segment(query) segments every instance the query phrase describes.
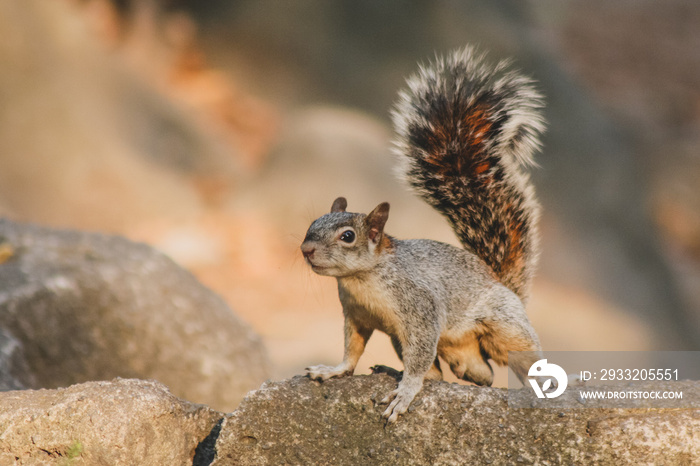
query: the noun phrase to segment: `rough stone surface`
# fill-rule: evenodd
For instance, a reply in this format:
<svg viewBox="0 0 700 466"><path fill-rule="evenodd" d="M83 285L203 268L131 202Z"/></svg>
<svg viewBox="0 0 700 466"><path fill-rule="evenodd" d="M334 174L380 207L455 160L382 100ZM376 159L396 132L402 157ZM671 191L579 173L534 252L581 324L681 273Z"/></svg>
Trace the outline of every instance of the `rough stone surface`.
<svg viewBox="0 0 700 466"><path fill-rule="evenodd" d="M92 382L54 390L25 390L0 393L0 464L30 464L153 465L173 465L192 464L200 444L217 425L222 415L206 407L183 401L170 394L165 386L154 381L118 379L110 382Z"/></svg>
<svg viewBox="0 0 700 466"><path fill-rule="evenodd" d="M261 341L247 325L237 318L219 297L199 283L193 276L153 249L118 237L57 230L15 223L0 219L0 244L5 252L0 263L0 325L7 340L20 343L28 372L11 374L16 382L28 388L56 388L92 380L109 380L115 377L155 379L165 384L179 397L224 411L233 410L248 390L257 388L268 376L268 360Z"/></svg>
<svg viewBox="0 0 700 466"><path fill-rule="evenodd" d="M441 382L427 382L407 413L392 425L385 425L380 416L384 408L376 403L395 387L396 381L387 375L371 375L333 380L320 384L301 377L282 382L267 384L247 397L236 411L224 421L217 445L216 465L237 464L247 465L270 464L413 464L417 465L434 464L697 464L700 460L700 406L691 402L688 409L523 409L508 408L507 393L504 389L463 386ZM683 382L684 397L698 399L700 384Z"/></svg>

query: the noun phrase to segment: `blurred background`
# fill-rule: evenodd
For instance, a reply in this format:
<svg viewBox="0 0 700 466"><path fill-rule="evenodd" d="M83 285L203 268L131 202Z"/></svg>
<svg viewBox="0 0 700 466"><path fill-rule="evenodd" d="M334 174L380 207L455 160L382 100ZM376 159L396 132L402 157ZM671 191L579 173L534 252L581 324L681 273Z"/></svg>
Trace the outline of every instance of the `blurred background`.
<svg viewBox="0 0 700 466"><path fill-rule="evenodd" d="M301 373L306 365L339 362L342 356L342 317L334 279L312 275L297 249L311 220L328 211L335 196L347 196L351 211L367 212L382 200L392 202L388 231L399 238L430 238L457 244L446 222L406 191L392 174L390 109L398 90L420 62L471 42L487 52L493 61L513 56L517 68L536 79L547 100L548 130L532 176L543 205L541 262L528 312L546 350L700 350L700 3L689 1L604 0L392 1L153 0L0 0L0 215L17 221L118 234L153 245L198 276L261 334L271 354L277 379ZM375 335L361 361L360 373L375 363L401 367L385 336ZM496 384L506 383L501 371Z"/></svg>

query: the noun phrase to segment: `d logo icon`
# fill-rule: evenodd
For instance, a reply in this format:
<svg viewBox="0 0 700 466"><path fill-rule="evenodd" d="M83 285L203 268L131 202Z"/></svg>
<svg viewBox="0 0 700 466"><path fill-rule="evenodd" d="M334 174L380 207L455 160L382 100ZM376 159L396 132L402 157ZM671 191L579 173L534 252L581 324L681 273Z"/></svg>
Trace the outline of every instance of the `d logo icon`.
<svg viewBox="0 0 700 466"><path fill-rule="evenodd" d="M540 378L547 377L553 377L557 383L555 391L544 393L552 386L552 378L544 380L541 388L536 379L530 378L528 380L538 398L555 398L561 395L566 389L568 382L568 378L564 369L557 365L548 363L546 359L542 359L535 362L530 368L527 376Z"/></svg>

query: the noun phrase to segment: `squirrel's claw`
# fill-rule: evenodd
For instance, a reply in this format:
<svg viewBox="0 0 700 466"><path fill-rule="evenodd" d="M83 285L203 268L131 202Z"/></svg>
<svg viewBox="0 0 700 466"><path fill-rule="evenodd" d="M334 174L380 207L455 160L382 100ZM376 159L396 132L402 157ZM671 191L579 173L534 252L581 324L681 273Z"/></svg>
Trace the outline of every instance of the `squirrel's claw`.
<svg viewBox="0 0 700 466"><path fill-rule="evenodd" d="M389 394L382 402L382 404L391 402L382 415L383 419L387 419L388 424L394 423L398 418L398 416L406 412L414 396L409 397L401 393L400 389L396 389Z"/></svg>
<svg viewBox="0 0 700 466"><path fill-rule="evenodd" d="M399 384L398 388L389 393L382 401L381 404L389 403L389 405L382 415L383 418L387 419L387 423L391 424L396 421L399 415L404 414L420 389L422 385L413 386L416 384Z"/></svg>
<svg viewBox="0 0 700 466"><path fill-rule="evenodd" d="M398 388L388 394L385 398L380 401L380 404L388 404L392 402L396 397L398 393Z"/></svg>

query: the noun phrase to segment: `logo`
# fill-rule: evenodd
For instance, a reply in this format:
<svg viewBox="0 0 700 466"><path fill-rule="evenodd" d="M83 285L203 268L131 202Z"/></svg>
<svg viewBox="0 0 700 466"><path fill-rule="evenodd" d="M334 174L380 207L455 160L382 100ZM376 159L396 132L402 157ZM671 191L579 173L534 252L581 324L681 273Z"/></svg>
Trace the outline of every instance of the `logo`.
<svg viewBox="0 0 700 466"><path fill-rule="evenodd" d="M555 398L561 395L566 389L568 382L568 378L566 373L563 368L555 364L548 363L546 359L542 359L535 362L530 368L528 372L528 376L533 377L528 380L538 398ZM546 392L552 387L552 378L556 379L556 389L550 392ZM542 388L537 382L545 377L550 377L543 381Z"/></svg>

